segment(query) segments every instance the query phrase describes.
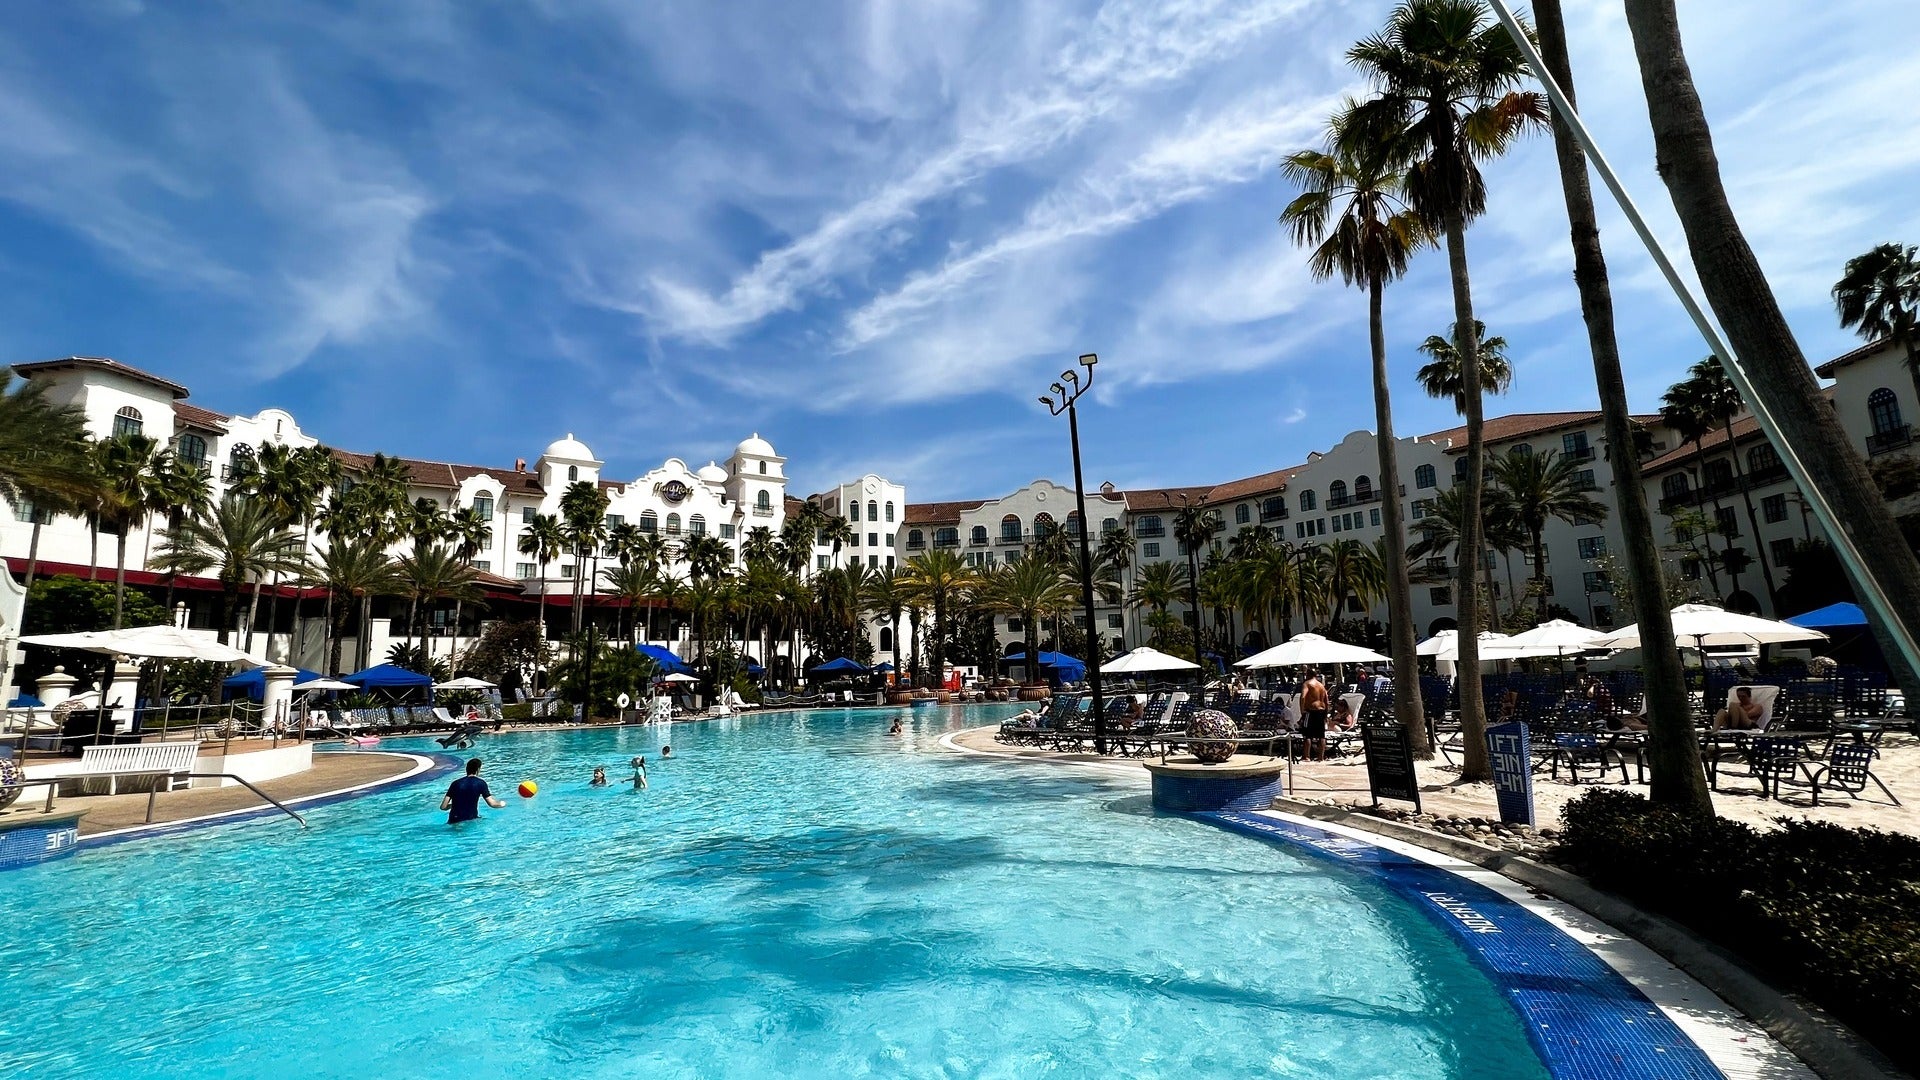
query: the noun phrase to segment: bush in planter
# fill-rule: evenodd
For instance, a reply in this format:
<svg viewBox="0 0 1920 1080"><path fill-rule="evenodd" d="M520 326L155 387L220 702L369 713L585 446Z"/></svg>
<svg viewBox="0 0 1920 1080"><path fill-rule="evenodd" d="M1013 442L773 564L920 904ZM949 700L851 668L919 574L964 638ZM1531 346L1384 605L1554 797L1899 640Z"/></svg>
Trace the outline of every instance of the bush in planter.
<svg viewBox="0 0 1920 1080"><path fill-rule="evenodd" d="M1679 813L1625 792L1595 790L1571 802L1563 812L1562 844L1555 857L1600 885L1683 922L1731 950L1787 988L1805 993L1911 1070L1920 1061L1911 1032L1920 1021L1920 840L1904 835L1782 818L1778 829L1762 831L1740 823Z"/></svg>

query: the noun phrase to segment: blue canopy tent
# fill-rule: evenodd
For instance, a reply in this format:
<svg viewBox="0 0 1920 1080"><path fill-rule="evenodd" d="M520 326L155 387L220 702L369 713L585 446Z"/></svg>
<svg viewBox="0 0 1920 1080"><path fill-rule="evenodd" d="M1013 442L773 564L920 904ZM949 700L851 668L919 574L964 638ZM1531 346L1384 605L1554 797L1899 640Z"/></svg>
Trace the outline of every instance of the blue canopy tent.
<svg viewBox="0 0 1920 1080"><path fill-rule="evenodd" d="M1823 629L1833 627L1863 627L1868 624L1863 611L1857 604L1841 602L1783 620L1793 625L1811 629Z"/></svg>
<svg viewBox="0 0 1920 1080"><path fill-rule="evenodd" d="M748 661L745 667L746 674L752 677L759 677L765 673L765 668L761 665L752 661Z"/></svg>
<svg viewBox="0 0 1920 1080"><path fill-rule="evenodd" d="M845 657L841 657L809 669L811 674L822 675L831 675L865 673L868 669L857 662Z"/></svg>
<svg viewBox="0 0 1920 1080"><path fill-rule="evenodd" d="M41 700L34 696L22 694L16 697L8 703L7 708L41 708L45 706Z"/></svg>
<svg viewBox="0 0 1920 1080"><path fill-rule="evenodd" d="M417 688L431 689L433 681L430 676L389 664L382 664L342 677L342 681L355 684L365 689L378 689L401 690Z"/></svg>
<svg viewBox="0 0 1920 1080"><path fill-rule="evenodd" d="M254 702L260 702L264 699L265 675L266 666L264 665L228 677L222 681L222 701L230 700L243 696ZM303 669L295 669L298 673L292 681L296 683L321 678L319 673Z"/></svg>
<svg viewBox="0 0 1920 1080"><path fill-rule="evenodd" d="M872 669L873 670L880 673L891 673L896 670L894 666L891 662L883 662Z"/></svg>
<svg viewBox="0 0 1920 1080"><path fill-rule="evenodd" d="M1038 656L1039 666L1048 673L1050 680L1056 684L1066 682L1077 682L1086 679L1086 665L1080 660L1060 653L1041 651ZM1025 650L1002 657L1002 666L1026 663Z"/></svg>
<svg viewBox="0 0 1920 1080"><path fill-rule="evenodd" d="M635 645L635 650L653 661L659 669L659 675L684 674L693 674L691 667L664 647L641 643Z"/></svg>

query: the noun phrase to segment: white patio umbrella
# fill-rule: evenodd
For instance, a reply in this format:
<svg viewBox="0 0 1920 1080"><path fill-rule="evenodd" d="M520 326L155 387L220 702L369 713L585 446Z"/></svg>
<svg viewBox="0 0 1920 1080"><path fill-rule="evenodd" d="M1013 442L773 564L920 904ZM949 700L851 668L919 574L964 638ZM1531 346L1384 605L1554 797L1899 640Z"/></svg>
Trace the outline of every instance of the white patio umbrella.
<svg viewBox="0 0 1920 1080"><path fill-rule="evenodd" d="M498 688L495 683L468 676L454 679L433 685L435 690L481 690Z"/></svg>
<svg viewBox="0 0 1920 1080"><path fill-rule="evenodd" d="M1827 634L1788 623L1731 612L1711 605L1689 604L1676 607L1670 612L1678 645L1700 649L1716 645L1753 645L1813 640L1827 640ZM1639 648L1640 644L1638 623L1603 637L1596 642L1596 646L1617 649Z"/></svg>
<svg viewBox="0 0 1920 1080"><path fill-rule="evenodd" d="M1441 631L1416 645L1416 655L1433 656L1437 661L1458 662L1458 635L1456 630L1449 629ZM1483 631L1478 635L1481 662L1516 658L1518 654L1505 650L1510 639L1505 635L1490 631Z"/></svg>
<svg viewBox="0 0 1920 1080"><path fill-rule="evenodd" d="M314 690L327 691L356 691L362 689L356 685L329 678L322 677L295 684L290 688L295 691L310 691Z"/></svg>
<svg viewBox="0 0 1920 1080"><path fill-rule="evenodd" d="M1321 635L1303 632L1280 644L1237 662L1235 666L1247 668L1259 668L1333 664L1384 662L1389 658L1371 650L1330 640Z"/></svg>
<svg viewBox="0 0 1920 1080"><path fill-rule="evenodd" d="M1569 621L1556 619L1545 622L1527 631L1512 635L1500 646L1500 657L1562 656L1598 647L1595 643L1607 637L1608 633L1580 626Z"/></svg>
<svg viewBox="0 0 1920 1080"><path fill-rule="evenodd" d="M1198 670L1200 665L1147 646L1141 646L1111 661L1102 663L1101 670L1107 674L1125 674L1179 670Z"/></svg>
<svg viewBox="0 0 1920 1080"><path fill-rule="evenodd" d="M675 673L664 676L657 681L661 682L688 683L699 682L698 678L694 676L682 673Z"/></svg>
<svg viewBox="0 0 1920 1080"><path fill-rule="evenodd" d="M253 658L242 650L219 642L212 631L186 629L165 624L143 627L70 634L35 635L21 638L22 644L29 644L78 649L95 653L145 658L202 660L218 662L253 662Z"/></svg>

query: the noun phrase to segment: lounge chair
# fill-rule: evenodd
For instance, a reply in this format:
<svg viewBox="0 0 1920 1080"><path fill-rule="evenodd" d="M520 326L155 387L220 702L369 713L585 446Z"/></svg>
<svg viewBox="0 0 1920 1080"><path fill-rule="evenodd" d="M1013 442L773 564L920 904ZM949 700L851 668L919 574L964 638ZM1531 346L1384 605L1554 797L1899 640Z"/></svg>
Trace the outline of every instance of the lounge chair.
<svg viewBox="0 0 1920 1080"><path fill-rule="evenodd" d="M1873 774L1870 765L1877 752L1874 747L1863 743L1836 743L1829 753L1826 763L1813 770L1810 777L1814 805L1818 805L1820 792L1825 788L1834 788L1845 792L1855 799L1860 798L1868 781L1874 783L1897 806L1902 804L1882 780Z"/></svg>
<svg viewBox="0 0 1920 1080"><path fill-rule="evenodd" d="M1763 798L1780 798L1782 784L1802 782L1799 777L1811 786L1813 779L1801 741L1789 738L1759 737L1750 740L1743 752L1752 776L1759 782Z"/></svg>
<svg viewBox="0 0 1920 1080"><path fill-rule="evenodd" d="M1618 763L1624 783L1628 782L1625 758L1600 741L1595 733L1583 731L1567 731L1554 734L1549 759L1552 778L1556 779L1562 761L1567 765L1572 783L1580 783L1579 769L1584 765L1591 765L1599 775L1595 779L1603 778L1610 763Z"/></svg>

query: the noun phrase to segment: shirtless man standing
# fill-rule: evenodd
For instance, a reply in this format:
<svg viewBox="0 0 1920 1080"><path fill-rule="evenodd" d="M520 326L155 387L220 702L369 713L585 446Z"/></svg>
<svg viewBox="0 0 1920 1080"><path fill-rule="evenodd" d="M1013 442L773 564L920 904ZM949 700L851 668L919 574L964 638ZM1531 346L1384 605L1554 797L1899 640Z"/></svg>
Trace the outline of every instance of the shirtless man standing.
<svg viewBox="0 0 1920 1080"><path fill-rule="evenodd" d="M1307 759L1316 761L1324 759L1326 748L1326 734L1330 703L1328 692L1317 670L1310 670L1302 687L1300 702Z"/></svg>

